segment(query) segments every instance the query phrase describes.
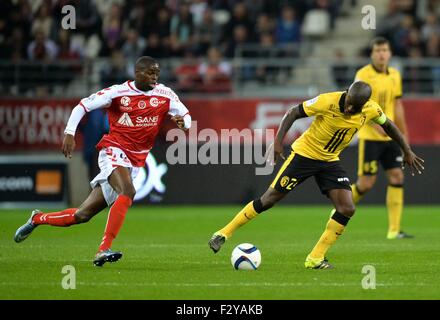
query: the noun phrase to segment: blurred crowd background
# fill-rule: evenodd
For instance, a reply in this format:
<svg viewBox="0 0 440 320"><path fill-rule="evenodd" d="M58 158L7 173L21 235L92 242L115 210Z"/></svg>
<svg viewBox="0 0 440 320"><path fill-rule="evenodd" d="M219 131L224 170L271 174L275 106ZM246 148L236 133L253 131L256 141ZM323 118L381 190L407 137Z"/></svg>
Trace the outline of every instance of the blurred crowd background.
<svg viewBox="0 0 440 320"><path fill-rule="evenodd" d="M390 40L395 58L392 63L403 73L405 91L411 94L439 94L440 88L440 0L403 0L373 1L347 0L187 0L1 0L0 5L0 94L16 96L81 96L103 87L122 82L133 76L133 63L140 55L149 55L160 60L162 67L161 81L182 93L241 95L284 95L293 94L307 96L319 91L345 88L352 80L356 69L364 64L369 55L368 42L378 34ZM377 15L376 30L361 29L362 6L372 3ZM76 30L66 30L61 27L62 7L72 5L76 12Z"/></svg>

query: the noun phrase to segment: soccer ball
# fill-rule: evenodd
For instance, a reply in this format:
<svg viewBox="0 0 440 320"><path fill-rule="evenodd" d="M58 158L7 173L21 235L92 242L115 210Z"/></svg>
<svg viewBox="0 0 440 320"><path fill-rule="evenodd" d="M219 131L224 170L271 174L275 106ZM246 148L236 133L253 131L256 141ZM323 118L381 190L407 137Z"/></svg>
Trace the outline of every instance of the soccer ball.
<svg viewBox="0 0 440 320"><path fill-rule="evenodd" d="M237 270L256 270L261 263L261 254L259 249L252 244L248 243L242 243L235 247L232 252L231 259L232 266Z"/></svg>

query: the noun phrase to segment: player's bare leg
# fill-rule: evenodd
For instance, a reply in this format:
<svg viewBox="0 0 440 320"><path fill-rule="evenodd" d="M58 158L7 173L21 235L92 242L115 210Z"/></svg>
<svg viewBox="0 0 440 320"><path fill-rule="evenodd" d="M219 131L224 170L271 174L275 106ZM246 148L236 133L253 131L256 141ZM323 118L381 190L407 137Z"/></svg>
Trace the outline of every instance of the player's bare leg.
<svg viewBox="0 0 440 320"><path fill-rule="evenodd" d="M118 234L125 218L126 214L132 203L136 191L133 185L130 170L124 167L118 167L113 171L108 180L112 187L119 195L111 207L105 229L103 238L93 262L95 266L101 266L106 262L114 262L118 260L122 257L122 253L113 251L111 249L112 242Z"/></svg>
<svg viewBox="0 0 440 320"><path fill-rule="evenodd" d="M349 220L354 214L355 208L350 191L345 189L334 189L329 191L328 195L333 203L336 210L334 214L331 216L321 237L306 259L305 264L305 268L316 269L325 269L332 268L325 256L329 248L333 245L344 230Z"/></svg>
<svg viewBox="0 0 440 320"><path fill-rule="evenodd" d="M389 220L387 238L390 239L400 239L413 238L413 236L406 233L401 230L401 219L403 210L404 198L404 191L403 187L404 181L404 174L402 168L393 168L386 171L387 181L388 179L388 184L386 196L386 203L388 214L388 222Z"/></svg>
<svg viewBox="0 0 440 320"><path fill-rule="evenodd" d="M67 227L71 225L87 222L95 215L107 207L107 205L103 196L100 185L92 190L87 199L81 204L79 208L69 208L59 212L44 213L37 209L33 210L31 216L27 222L16 231L14 238L15 242L20 242L26 239L33 231L37 226L46 224L47 225L63 227Z"/></svg>
<svg viewBox="0 0 440 320"><path fill-rule="evenodd" d="M77 223L84 223L89 221L90 219L103 210L108 206L103 195L102 191L101 186L97 185L91 192L86 200L79 206L75 216Z"/></svg>
<svg viewBox="0 0 440 320"><path fill-rule="evenodd" d="M229 239L236 230L254 218L260 213L267 210L273 206L284 197L287 193L282 193L270 187L268 189L260 198L250 202L223 228L213 234L211 238L208 243L209 247L214 251L214 253L218 252L227 239Z"/></svg>
<svg viewBox="0 0 440 320"><path fill-rule="evenodd" d="M351 186L352 190L352 192L353 202L356 204L361 200L363 196L367 193L373 188L375 184L377 179L377 175L361 175L363 176L359 176L357 182Z"/></svg>

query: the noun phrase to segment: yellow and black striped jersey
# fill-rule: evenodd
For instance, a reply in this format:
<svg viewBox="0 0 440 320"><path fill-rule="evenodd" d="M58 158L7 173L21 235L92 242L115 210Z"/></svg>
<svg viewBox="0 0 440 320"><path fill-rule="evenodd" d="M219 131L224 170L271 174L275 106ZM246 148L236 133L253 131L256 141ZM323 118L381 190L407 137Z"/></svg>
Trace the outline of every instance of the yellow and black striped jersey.
<svg viewBox="0 0 440 320"><path fill-rule="evenodd" d="M339 153L349 144L353 137L366 122L373 121L379 124L385 123L386 117L381 108L377 103L372 100L368 100L363 107L362 112L354 115L344 115L343 110L346 92L333 92L320 95L315 98L302 103L302 108L307 116L316 116L310 127L291 145L294 152L311 159L326 161L335 161L339 160Z"/></svg>
<svg viewBox="0 0 440 320"><path fill-rule="evenodd" d="M394 121L395 105L395 99L402 97L402 82L400 72L392 67L388 67L385 73L378 71L371 63L358 70L355 77L355 81L361 80L369 84L372 89L371 99L377 102L382 107L385 114L390 120ZM385 136L379 132L374 128L374 124L369 123L360 130L359 134L359 138L367 140L382 141L388 141L392 139L387 136Z"/></svg>

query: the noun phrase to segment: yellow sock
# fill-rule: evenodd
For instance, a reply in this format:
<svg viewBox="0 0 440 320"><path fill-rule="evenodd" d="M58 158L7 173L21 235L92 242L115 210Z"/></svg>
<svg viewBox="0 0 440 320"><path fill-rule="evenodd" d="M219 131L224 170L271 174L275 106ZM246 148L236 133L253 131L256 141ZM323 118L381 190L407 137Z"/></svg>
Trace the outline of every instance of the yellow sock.
<svg viewBox="0 0 440 320"><path fill-rule="evenodd" d="M391 234L397 234L400 230L401 218L402 214L404 197L403 190L403 186L393 186L389 185L387 189L386 202L388 213L389 224L388 233Z"/></svg>
<svg viewBox="0 0 440 320"><path fill-rule="evenodd" d="M257 216L258 214L255 210L253 205L253 201L252 201L246 205L226 226L217 232L225 236L227 239L231 237L233 232L237 229L245 224Z"/></svg>
<svg viewBox="0 0 440 320"><path fill-rule="evenodd" d="M354 204L357 204L362 198L363 196L364 195L359 192L357 186L356 188L356 184L352 184L351 187L353 200Z"/></svg>
<svg viewBox="0 0 440 320"><path fill-rule="evenodd" d="M344 216L338 212L334 212L336 213L331 217L326 226L326 228L321 237L309 255L312 259L324 259L326 253L331 246L335 243L337 239L342 233L344 231L345 227L348 222L349 218Z"/></svg>

